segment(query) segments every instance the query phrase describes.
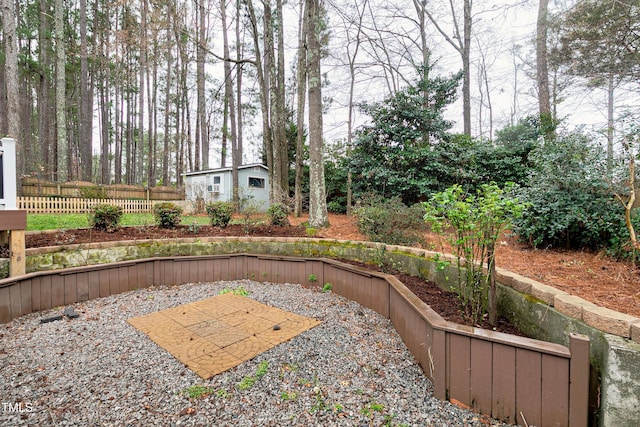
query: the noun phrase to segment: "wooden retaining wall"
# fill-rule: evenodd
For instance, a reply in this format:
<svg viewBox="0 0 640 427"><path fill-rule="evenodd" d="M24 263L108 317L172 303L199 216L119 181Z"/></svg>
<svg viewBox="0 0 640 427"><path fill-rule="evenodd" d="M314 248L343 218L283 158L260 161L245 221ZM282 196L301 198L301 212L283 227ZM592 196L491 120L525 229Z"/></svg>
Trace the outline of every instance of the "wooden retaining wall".
<svg viewBox="0 0 640 427"><path fill-rule="evenodd" d="M461 404L505 422L541 427L552 426L587 426L589 367L589 339L583 336L571 334L569 348L551 343L458 325L445 321L393 276L369 271L332 260L243 254L156 258L33 273L0 281L0 322L7 322L22 315L151 286L248 278L253 280L319 286L331 282L333 291L389 318L407 346L433 384L436 397Z"/></svg>

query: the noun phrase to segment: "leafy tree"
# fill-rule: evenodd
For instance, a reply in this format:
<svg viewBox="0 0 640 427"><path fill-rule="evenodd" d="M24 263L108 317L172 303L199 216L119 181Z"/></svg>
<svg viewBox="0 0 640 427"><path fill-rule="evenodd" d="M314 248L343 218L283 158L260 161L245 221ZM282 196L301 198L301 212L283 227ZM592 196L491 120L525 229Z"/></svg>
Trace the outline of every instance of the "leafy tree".
<svg viewBox="0 0 640 427"><path fill-rule="evenodd" d="M569 71L574 74L590 78L606 76L612 73L620 77L637 79L640 75L640 38L636 37L640 24L640 4L636 1L604 0L585 0L579 2L565 15L560 18L560 25L562 29L561 40L561 56L570 66Z"/></svg>
<svg viewBox="0 0 640 427"><path fill-rule="evenodd" d="M448 131L453 125L442 116L445 108L454 101L461 73L447 78L441 77L432 78L427 81L421 80L390 96L382 102L362 105L362 111L371 116L372 123L358 129L354 144L354 148L350 160L350 167L354 177L354 192L358 193L374 192L382 196L401 195L404 203L410 203L426 197L436 185L435 171L429 169L438 155L438 145L446 142L449 138Z"/></svg>

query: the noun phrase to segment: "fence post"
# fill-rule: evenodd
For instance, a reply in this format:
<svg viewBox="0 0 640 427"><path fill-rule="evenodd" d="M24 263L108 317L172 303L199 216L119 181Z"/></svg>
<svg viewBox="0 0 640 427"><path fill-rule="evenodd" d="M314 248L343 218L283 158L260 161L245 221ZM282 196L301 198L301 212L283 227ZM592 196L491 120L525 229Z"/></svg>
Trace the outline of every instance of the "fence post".
<svg viewBox="0 0 640 427"><path fill-rule="evenodd" d="M584 426L588 425L589 385L590 368L589 359L589 351L590 341L587 336L579 334L572 333L568 335L570 340L569 347L571 353L570 370L570 387L569 391L570 395L569 406L569 426L572 427Z"/></svg>
<svg viewBox="0 0 640 427"><path fill-rule="evenodd" d="M17 173L16 169L15 140L10 138L1 138L0 157L2 175L0 178L0 189L2 189L0 196L0 243L8 243L10 254L9 276L16 276L25 274L26 268L25 241L26 217L26 211L17 209L17 185L16 181Z"/></svg>

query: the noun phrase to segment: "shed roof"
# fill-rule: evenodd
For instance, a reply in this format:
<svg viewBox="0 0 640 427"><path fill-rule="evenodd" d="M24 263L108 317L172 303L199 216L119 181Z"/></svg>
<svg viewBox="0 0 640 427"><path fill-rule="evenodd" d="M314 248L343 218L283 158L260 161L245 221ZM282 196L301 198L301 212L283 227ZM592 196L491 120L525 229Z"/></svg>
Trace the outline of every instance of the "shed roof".
<svg viewBox="0 0 640 427"><path fill-rule="evenodd" d="M223 172L232 171L232 167L227 167L223 168L217 168L197 171L187 172L182 175L187 176L207 175L213 173L218 173ZM267 171L268 169L266 166L260 163L251 163L253 164L242 165L238 166L238 169L246 169L256 167L260 167Z"/></svg>

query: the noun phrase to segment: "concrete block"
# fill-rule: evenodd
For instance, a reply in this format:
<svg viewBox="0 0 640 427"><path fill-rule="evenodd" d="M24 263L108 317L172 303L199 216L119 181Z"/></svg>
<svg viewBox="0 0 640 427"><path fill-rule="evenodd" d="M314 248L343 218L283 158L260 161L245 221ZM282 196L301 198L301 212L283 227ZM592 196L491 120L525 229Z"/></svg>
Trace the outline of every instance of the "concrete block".
<svg viewBox="0 0 640 427"><path fill-rule="evenodd" d="M591 306L596 306L592 303L579 297L568 294L557 294L554 299L554 306L557 311L567 316L577 319L582 320L583 307L588 305Z"/></svg>
<svg viewBox="0 0 640 427"><path fill-rule="evenodd" d="M557 289L551 286L545 285L541 283L533 281L529 294L534 297L545 302L546 303L553 306L556 295L569 295L565 292Z"/></svg>
<svg viewBox="0 0 640 427"><path fill-rule="evenodd" d="M511 287L519 292L523 293L530 294L532 286L539 283L531 279L513 273L511 281Z"/></svg>
<svg viewBox="0 0 640 427"><path fill-rule="evenodd" d="M605 332L625 338L629 338L631 333L631 324L638 320L636 317L614 311L610 309L593 305L594 306L583 306L583 321L588 325Z"/></svg>
<svg viewBox="0 0 640 427"><path fill-rule="evenodd" d="M640 343L640 319L637 320L631 324L631 338L634 342L639 343Z"/></svg>

